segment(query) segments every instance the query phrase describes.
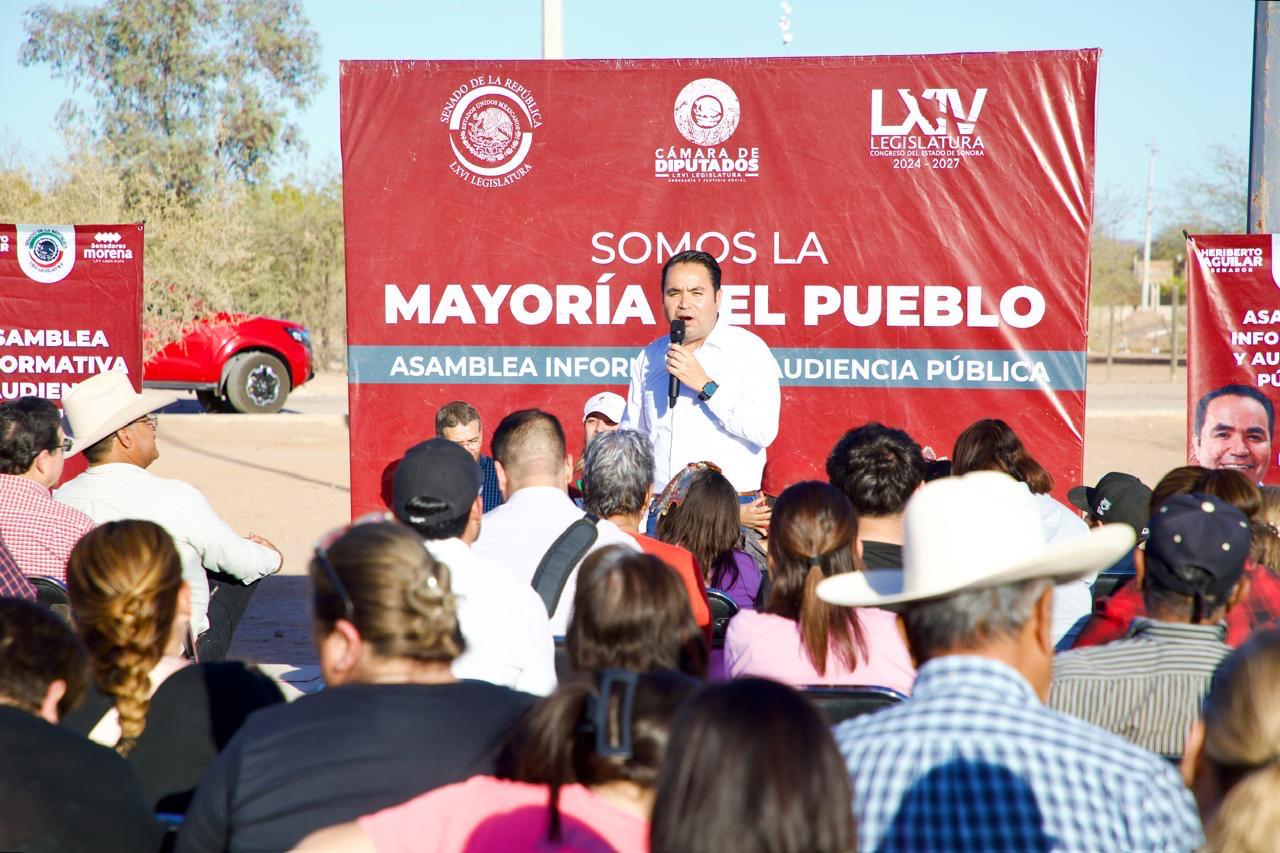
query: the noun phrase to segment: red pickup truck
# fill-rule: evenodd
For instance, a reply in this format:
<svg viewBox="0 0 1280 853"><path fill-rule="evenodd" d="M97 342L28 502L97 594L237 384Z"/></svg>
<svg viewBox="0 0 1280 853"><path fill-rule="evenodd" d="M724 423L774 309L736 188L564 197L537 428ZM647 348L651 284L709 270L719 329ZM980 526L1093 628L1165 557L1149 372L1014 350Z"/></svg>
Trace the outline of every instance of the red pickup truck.
<svg viewBox="0 0 1280 853"><path fill-rule="evenodd" d="M168 344L144 363L144 387L194 391L206 410L211 412L274 413L282 408L290 392L314 375L310 334L304 326L287 320L239 314L219 314L199 324L181 340Z"/></svg>

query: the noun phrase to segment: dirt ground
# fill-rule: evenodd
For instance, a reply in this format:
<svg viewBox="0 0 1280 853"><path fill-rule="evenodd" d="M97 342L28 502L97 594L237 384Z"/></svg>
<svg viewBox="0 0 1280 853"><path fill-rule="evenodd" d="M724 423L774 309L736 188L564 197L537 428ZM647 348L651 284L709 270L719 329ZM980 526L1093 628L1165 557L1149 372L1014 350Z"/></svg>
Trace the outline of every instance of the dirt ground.
<svg viewBox="0 0 1280 853"><path fill-rule="evenodd" d="M349 482L345 375L323 373L294 393L285 411L272 416L204 415L189 397L168 408L160 423L160 458L151 469L159 476L179 477L199 487L231 526L245 534L256 533L274 542L285 555L284 571L263 581L237 633L231 655L263 663L313 664L315 660L307 619L305 570L314 542L326 532L349 521ZM1107 382L1103 365L1090 365L1086 424L1085 479L1091 483L1108 470L1128 470L1152 485L1170 468L1184 463L1186 371L1180 369L1171 382L1168 366L1115 365Z"/></svg>

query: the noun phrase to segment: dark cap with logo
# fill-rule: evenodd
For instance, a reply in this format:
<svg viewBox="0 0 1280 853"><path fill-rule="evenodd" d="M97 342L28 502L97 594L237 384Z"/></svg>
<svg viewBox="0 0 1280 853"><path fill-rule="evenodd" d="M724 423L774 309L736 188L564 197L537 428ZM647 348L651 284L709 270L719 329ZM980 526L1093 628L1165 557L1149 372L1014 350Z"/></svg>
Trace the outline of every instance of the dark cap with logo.
<svg viewBox="0 0 1280 853"><path fill-rule="evenodd" d="M483 474L478 464L462 446L443 438L434 438L409 448L398 465L393 482L393 511L400 521L413 525L428 525L454 520L467 513L481 490ZM415 497L443 504L429 511L422 507L408 505Z"/></svg>
<svg viewBox="0 0 1280 853"><path fill-rule="evenodd" d="M1102 477L1094 487L1078 486L1070 489L1067 496L1070 503L1100 521L1106 523L1123 522L1135 529L1140 541L1146 537L1152 490L1131 474L1119 472L1109 472Z"/></svg>
<svg viewBox="0 0 1280 853"><path fill-rule="evenodd" d="M1145 546L1145 563L1148 576L1170 591L1189 596L1204 594L1223 597L1240 581L1250 548L1250 529L1248 519L1238 508L1215 497L1199 493L1173 496L1163 504L1151 519L1150 534ZM1178 574L1176 569L1192 566L1206 572L1212 579L1207 588L1197 586Z"/></svg>

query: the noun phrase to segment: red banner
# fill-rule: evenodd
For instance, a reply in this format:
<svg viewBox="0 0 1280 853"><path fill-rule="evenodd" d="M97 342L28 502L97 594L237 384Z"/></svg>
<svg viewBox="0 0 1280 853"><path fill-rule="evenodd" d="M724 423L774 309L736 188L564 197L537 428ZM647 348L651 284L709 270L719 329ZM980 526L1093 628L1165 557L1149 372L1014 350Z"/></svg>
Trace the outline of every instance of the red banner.
<svg viewBox="0 0 1280 853"><path fill-rule="evenodd" d="M128 373L136 390L141 390L142 368L143 228L141 224L85 225L26 225L0 224L0 379L0 401L35 395L59 402L75 384L93 374L114 370Z"/></svg>
<svg viewBox="0 0 1280 853"><path fill-rule="evenodd" d="M1190 236L1187 245L1188 317L1188 459L1206 467L1239 469L1255 481L1270 484L1280 483L1280 460L1273 445L1275 407L1280 399L1280 269L1275 262L1280 251L1280 234Z"/></svg>
<svg viewBox="0 0 1280 853"><path fill-rule="evenodd" d="M1082 466L1089 245L1092 214L1097 50L1055 52L756 60L605 61L343 62L341 87L348 314L353 513L378 507L383 474L407 447L431 434L435 409L449 400L466 399L481 411L488 432L510 410L538 405L557 414L578 447L583 402L603 388L625 395L633 356L667 330L660 296L660 266L674 253L690 247L716 255L724 269L721 321L747 326L773 349L783 390L779 437L768 450L765 490L822 474L825 457L842 431L873 418L905 429L944 456L962 428L980 417L1004 417L1065 489L1078 482Z"/></svg>

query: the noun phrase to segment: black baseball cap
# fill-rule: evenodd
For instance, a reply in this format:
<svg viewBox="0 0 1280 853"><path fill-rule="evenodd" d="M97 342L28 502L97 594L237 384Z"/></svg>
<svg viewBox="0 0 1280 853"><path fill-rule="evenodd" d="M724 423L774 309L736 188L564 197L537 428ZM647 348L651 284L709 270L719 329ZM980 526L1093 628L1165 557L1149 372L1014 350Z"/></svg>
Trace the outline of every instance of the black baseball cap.
<svg viewBox="0 0 1280 853"><path fill-rule="evenodd" d="M468 512L481 490L483 474L478 464L462 446L443 438L434 438L411 447L400 461L393 479L393 510L397 519L412 525L432 524L454 520ZM428 515L418 508L411 509L406 506L412 498L428 498L445 503L444 507Z"/></svg>
<svg viewBox="0 0 1280 853"><path fill-rule="evenodd" d="M1251 537L1248 519L1238 508L1218 498L1200 493L1173 496L1163 503L1150 522L1150 534L1145 546L1146 573L1164 587L1182 595L1208 594L1215 596L1224 596L1240 581L1250 549ZM1197 588L1174 573L1179 567L1196 567L1210 574L1213 581L1207 589Z"/></svg>
<svg viewBox="0 0 1280 853"><path fill-rule="evenodd" d="M1069 490L1067 496L1070 503L1100 521L1107 523L1121 522L1129 525L1134 529L1140 541L1146 538L1152 491L1135 476L1121 472L1109 472L1102 477L1094 487L1077 486Z"/></svg>

